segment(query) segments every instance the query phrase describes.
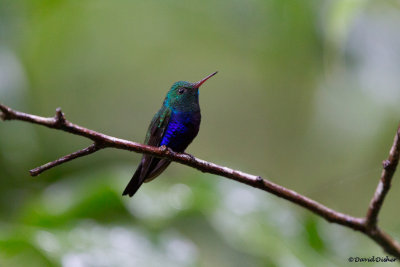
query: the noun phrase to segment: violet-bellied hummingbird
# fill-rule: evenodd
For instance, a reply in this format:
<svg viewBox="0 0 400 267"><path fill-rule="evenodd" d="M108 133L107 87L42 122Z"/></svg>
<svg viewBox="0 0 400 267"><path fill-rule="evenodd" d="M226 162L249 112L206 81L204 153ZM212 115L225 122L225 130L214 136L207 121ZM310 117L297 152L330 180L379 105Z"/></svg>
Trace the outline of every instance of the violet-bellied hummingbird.
<svg viewBox="0 0 400 267"><path fill-rule="evenodd" d="M214 72L201 80L197 82L193 83L182 81L175 82L170 89L165 98L162 106L153 118L148 128L145 140L145 144L152 146L166 146L176 152L183 152L198 134L201 118L199 102L199 87L206 81L218 72ZM149 155L143 155L141 161L134 174L124 191L123 195L133 196L142 184L142 183L151 181L163 172L167 168L171 161L167 159L162 159Z"/></svg>

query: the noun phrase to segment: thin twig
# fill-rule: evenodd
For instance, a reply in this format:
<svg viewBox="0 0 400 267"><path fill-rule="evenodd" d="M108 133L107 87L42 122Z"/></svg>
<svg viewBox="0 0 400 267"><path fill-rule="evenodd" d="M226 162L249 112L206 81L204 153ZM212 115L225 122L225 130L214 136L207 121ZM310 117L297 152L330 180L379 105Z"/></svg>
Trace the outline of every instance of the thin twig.
<svg viewBox="0 0 400 267"><path fill-rule="evenodd" d="M245 184L268 192L305 208L320 216L329 222L339 224L357 231L364 233L377 243L388 253L400 259L400 245L386 233L376 226L377 217L385 196L389 189L391 180L398 163L400 145L399 136L400 128L398 131L389 158L389 164L384 169L384 173L381 180L382 186L378 186L378 190L373 199L370 206L370 210L367 217L363 218L359 218L338 212L327 207L294 191L278 185L260 177L202 160L185 153L177 153L164 146L160 147L153 147L110 136L85 128L67 121L60 109L57 109L56 116L51 118L46 118L17 111L0 104L0 109L3 113L1 117L5 120L20 120L42 125L47 127L65 131L70 133L88 138L94 141L94 144L89 147L42 166L30 172L36 174L53 167L79 157L91 154L102 148L110 147L147 154L162 158L167 158L173 161L192 167L201 171L225 177ZM375 225L371 229L370 225Z"/></svg>
<svg viewBox="0 0 400 267"><path fill-rule="evenodd" d="M101 149L103 148L95 144L93 144L85 148L75 152L67 155L51 162L49 162L43 165L29 171L30 175L32 176L36 176L47 170L67 162L77 158L85 156L96 152Z"/></svg>
<svg viewBox="0 0 400 267"><path fill-rule="evenodd" d="M367 227L372 229L376 228L378 216L379 213L385 198L391 186L391 182L397 166L399 161L400 151L400 126L399 124L394 140L393 144L390 151L389 156L387 160L383 161L383 168L380 180L377 187L368 209L366 217L366 223Z"/></svg>

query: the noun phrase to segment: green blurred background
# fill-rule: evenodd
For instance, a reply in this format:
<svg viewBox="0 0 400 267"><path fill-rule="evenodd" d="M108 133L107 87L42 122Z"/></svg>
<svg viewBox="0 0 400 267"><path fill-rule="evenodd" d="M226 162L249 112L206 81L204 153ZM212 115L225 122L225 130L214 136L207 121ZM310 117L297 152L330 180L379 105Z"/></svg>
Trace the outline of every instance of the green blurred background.
<svg viewBox="0 0 400 267"><path fill-rule="evenodd" d="M16 109L44 116L53 116L57 107L61 106L68 119L83 126L115 136L141 142L150 121L172 83L179 80L195 81L216 70L220 72L201 88L202 125L199 135L187 151L200 158L262 176L314 199L330 207L355 216L363 216L379 179L382 160L386 158L399 120L400 108L400 1L334 0L330 1L310 0L188 1L168 0L132 1L0 0L0 102ZM160 178L144 186L133 198L121 197L122 192L142 155L109 149L55 168L35 178L28 176L28 170L88 145L88 140L27 123L13 121L0 123L0 266L56 266L75 267L98 266L346 266L349 256L384 256L382 249L363 235L324 221L306 210L253 188L173 163ZM379 224L400 241L400 177L397 173L381 214Z"/></svg>

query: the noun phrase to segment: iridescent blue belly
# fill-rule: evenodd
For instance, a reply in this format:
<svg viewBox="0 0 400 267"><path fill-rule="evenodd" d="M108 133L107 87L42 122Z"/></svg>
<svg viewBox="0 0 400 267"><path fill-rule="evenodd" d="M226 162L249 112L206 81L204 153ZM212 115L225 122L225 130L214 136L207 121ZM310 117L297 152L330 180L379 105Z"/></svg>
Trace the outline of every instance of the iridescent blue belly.
<svg viewBox="0 0 400 267"><path fill-rule="evenodd" d="M161 142L160 146L165 145L175 151L179 152L183 152L198 134L201 118L200 112L172 112L167 129L165 133Z"/></svg>

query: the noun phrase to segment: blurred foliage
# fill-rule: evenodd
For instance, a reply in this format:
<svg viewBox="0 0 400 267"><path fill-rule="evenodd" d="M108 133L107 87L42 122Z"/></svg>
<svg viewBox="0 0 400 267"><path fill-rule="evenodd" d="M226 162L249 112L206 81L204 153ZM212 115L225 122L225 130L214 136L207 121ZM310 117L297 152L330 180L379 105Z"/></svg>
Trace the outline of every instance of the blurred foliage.
<svg viewBox="0 0 400 267"><path fill-rule="evenodd" d="M399 118L400 106L400 2L395 0L370 1L366 0L299 0L201 1L98 1L0 0L0 102L19 110L50 117L60 105L68 119L81 125L130 140L141 141L150 120L159 107L170 85L177 80L195 81L216 70L221 72L201 88L202 129L188 152L207 160L263 176L308 196L335 209L357 216L363 216L378 181L382 160L387 156ZM346 266L348 256L383 256L382 249L364 236L336 225L331 225L307 211L250 187L174 164L158 179L144 186L132 199L120 196L141 156L121 151L106 150L53 169L36 178L28 177L29 169L87 145L88 141L78 137L21 122L0 123L0 266ZM397 204L400 200L400 178L397 173L378 222L393 236L400 240L400 221Z"/></svg>

